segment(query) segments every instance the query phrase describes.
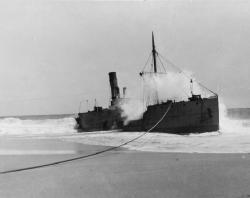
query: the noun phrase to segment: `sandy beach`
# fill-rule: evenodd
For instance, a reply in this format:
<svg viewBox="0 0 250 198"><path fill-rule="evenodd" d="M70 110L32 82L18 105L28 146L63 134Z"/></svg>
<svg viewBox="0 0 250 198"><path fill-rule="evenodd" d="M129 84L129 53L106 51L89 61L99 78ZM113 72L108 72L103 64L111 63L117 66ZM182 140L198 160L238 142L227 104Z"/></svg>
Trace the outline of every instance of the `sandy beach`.
<svg viewBox="0 0 250 198"><path fill-rule="evenodd" d="M177 153L150 152L129 150L124 148L104 153L96 156L53 166L0 175L0 197L65 197L168 197L172 198L219 197L245 198L250 197L250 155L241 153L233 154ZM63 141L59 139L40 139L18 138L2 138L0 142L0 151L4 150L10 154L0 155L0 171L3 171L30 166L49 163L74 157L92 153L107 148L103 146L89 145L72 142Z"/></svg>

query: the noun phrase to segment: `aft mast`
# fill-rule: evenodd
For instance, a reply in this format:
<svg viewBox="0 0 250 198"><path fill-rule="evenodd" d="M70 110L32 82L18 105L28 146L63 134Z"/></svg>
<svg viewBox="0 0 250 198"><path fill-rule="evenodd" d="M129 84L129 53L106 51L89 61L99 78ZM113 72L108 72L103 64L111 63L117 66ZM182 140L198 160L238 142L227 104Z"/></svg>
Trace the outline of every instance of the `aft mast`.
<svg viewBox="0 0 250 198"><path fill-rule="evenodd" d="M156 55L157 53L155 49L154 36L153 31L152 33L152 48L153 62L154 73L157 73L157 68L156 59Z"/></svg>
<svg viewBox="0 0 250 198"><path fill-rule="evenodd" d="M152 47L153 63L154 75L157 75L157 65L156 58L157 52L155 48L154 37L153 31L152 33ZM159 100L157 86L155 87L156 89L154 94L155 96L155 100L156 104L159 104Z"/></svg>

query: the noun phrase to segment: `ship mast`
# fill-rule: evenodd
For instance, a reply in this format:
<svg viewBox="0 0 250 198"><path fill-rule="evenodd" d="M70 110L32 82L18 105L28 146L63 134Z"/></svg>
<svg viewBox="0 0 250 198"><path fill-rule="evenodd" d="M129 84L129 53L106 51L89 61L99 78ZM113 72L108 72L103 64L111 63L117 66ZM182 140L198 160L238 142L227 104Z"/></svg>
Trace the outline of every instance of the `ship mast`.
<svg viewBox="0 0 250 198"><path fill-rule="evenodd" d="M141 72L139 73L142 78L145 74L150 76L150 84L151 86L153 82L154 83L153 87L150 87L149 92L148 94L147 92L146 105L157 104L161 103L160 102L159 97L160 93L157 86L157 81L160 74L165 74L167 73L166 69L163 64L162 60L163 60L170 66L176 69L178 73L182 74L186 78L190 79L190 83L191 97L195 96L193 89L193 85L194 81L189 75L184 72L177 66L173 63L167 59L166 59L156 50L154 38L154 34L152 31L152 50L149 55L147 60ZM217 97L218 97L218 94L209 89L202 84L197 81L196 82L197 84ZM149 64L150 66L149 71L144 70ZM160 67L161 65L164 71L162 73ZM148 78L143 78L144 81L148 80ZM158 63L159 67L157 69L157 65ZM143 96L144 98L144 93Z"/></svg>
<svg viewBox="0 0 250 198"><path fill-rule="evenodd" d="M153 62L154 73L157 73L157 69L156 58L156 53L157 53L155 49L154 36L153 31L152 33L152 48Z"/></svg>
<svg viewBox="0 0 250 198"><path fill-rule="evenodd" d="M156 58L157 52L155 48L154 37L153 31L152 33L152 47L153 63L154 75L157 75L157 67ZM154 95L156 104L159 104L159 100L157 86L155 87L155 91Z"/></svg>

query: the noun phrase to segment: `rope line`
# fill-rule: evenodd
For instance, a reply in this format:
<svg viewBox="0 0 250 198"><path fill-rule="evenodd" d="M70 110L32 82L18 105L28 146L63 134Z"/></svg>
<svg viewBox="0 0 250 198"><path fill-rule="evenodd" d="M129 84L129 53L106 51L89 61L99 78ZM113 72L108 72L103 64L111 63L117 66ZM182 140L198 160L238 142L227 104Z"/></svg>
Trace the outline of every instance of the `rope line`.
<svg viewBox="0 0 250 198"><path fill-rule="evenodd" d="M114 150L130 143L140 138L148 133L154 129L165 117L169 111L172 105L172 102L171 102L166 110L166 111L161 118L155 125L145 132L138 136L128 141L117 146L112 147L105 149L101 151L97 151L97 152L86 155L81 156L58 161L45 164L38 165L34 166L27 167L16 169L9 170L0 172L1 175L5 174L18 172L35 169L41 168L58 165L61 164L78 160L83 159L94 156L110 151Z"/></svg>
<svg viewBox="0 0 250 198"><path fill-rule="evenodd" d="M143 67L142 72L144 70L148 63L150 58L151 58L152 54L150 53L146 62L144 66Z"/></svg>
<svg viewBox="0 0 250 198"><path fill-rule="evenodd" d="M159 54L157 52L157 56L160 62L162 67L164 70L164 72L167 72L165 67L164 66L164 65L161 60Z"/></svg>
<svg viewBox="0 0 250 198"><path fill-rule="evenodd" d="M179 68L179 67L172 62L171 61L160 54L159 55L159 56L173 67L177 69L179 73L181 73L189 79L191 79L193 78L192 77ZM216 96L218 96L218 94L214 92L210 89L208 88L200 82L195 79L193 79L193 80L197 82L197 84L201 86L202 87Z"/></svg>

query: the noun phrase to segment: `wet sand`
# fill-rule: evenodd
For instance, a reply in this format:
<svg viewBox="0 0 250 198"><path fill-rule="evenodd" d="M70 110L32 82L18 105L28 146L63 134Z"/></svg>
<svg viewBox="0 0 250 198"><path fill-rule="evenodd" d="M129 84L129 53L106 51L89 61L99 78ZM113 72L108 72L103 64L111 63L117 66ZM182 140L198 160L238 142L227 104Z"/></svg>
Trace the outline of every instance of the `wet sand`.
<svg viewBox="0 0 250 198"><path fill-rule="evenodd" d="M86 159L79 160L54 166L19 172L0 175L0 198L11 197L86 197L141 197L145 198L160 197L181 198L220 197L245 198L250 197L250 154L209 154L163 153L134 151L123 149L119 149ZM55 139L51 140L47 139L34 140L22 139L6 139L0 141L0 149L4 150L15 150L22 149L23 153L16 155L0 155L0 171L45 163L91 153L106 148L99 146L87 145L70 142L65 142ZM38 152L44 150L48 150L48 148L52 151L77 151L73 154L63 153L58 154ZM38 153L30 153L29 150L34 150Z"/></svg>

